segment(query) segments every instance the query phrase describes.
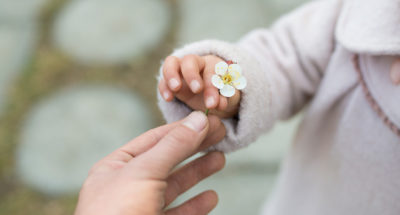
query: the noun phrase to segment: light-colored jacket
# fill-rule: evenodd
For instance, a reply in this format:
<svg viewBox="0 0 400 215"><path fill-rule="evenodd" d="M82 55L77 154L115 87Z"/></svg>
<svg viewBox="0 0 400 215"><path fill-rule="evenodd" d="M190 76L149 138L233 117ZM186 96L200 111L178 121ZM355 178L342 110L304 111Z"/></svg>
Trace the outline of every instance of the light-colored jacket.
<svg viewBox="0 0 400 215"><path fill-rule="evenodd" d="M289 118L305 107L305 115L288 156L283 165L276 190L265 207L264 214L277 215L400 215L400 86L392 83L390 73L391 67L395 60L400 58L400 0L322 0L309 3L279 20L270 30L262 29L251 32L235 44L212 40L203 41L187 45L172 54L179 57L189 54L207 55L211 54L240 63L249 85L243 90L238 119L223 120L227 130L227 137L214 148L227 152L233 151L251 143L260 135L268 131L276 121ZM159 105L167 121L171 122L183 118L192 110L177 101L168 103L160 99Z"/></svg>

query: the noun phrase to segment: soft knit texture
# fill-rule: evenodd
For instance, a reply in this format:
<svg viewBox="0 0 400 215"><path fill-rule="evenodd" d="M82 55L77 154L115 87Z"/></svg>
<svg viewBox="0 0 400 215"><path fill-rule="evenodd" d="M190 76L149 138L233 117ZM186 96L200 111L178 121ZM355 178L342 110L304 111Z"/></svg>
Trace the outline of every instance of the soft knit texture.
<svg viewBox="0 0 400 215"><path fill-rule="evenodd" d="M306 106L305 115L288 156L283 164L276 189L263 210L263 214L270 215L374 215L378 214L393 215L400 213L400 179L400 138L382 119L370 103L365 93L365 86L384 113L395 126L400 126L400 87L393 84L390 79L390 67L400 55L400 0L322 0L311 2L283 17L268 30L260 29L249 33L236 44L213 40L203 41L188 45L175 51L173 55L180 57L190 54L204 55L213 54L239 63L243 69L243 73L248 80L248 85L243 92L239 113L239 120L229 119L223 121L227 131L227 137L213 148L227 152L233 151L251 143L259 136L270 129L277 120L283 120L291 117ZM160 98L160 107L167 121L171 122L183 118L191 111L187 106L177 101L165 102ZM364 86L360 81L359 76L352 59L359 54L360 72L365 82Z"/></svg>
<svg viewBox="0 0 400 215"><path fill-rule="evenodd" d="M349 49L356 52L366 53L378 55L378 54L399 55L400 53L400 1L398 0L347 0L339 18L339 23L336 33L338 41L344 46Z"/></svg>

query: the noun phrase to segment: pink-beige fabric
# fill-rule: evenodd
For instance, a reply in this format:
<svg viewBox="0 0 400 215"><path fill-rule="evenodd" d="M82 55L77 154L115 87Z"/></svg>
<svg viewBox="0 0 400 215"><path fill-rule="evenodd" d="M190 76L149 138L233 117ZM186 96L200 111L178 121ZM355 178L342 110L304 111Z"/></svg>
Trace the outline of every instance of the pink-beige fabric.
<svg viewBox="0 0 400 215"><path fill-rule="evenodd" d="M227 129L227 135L223 141L212 148L226 152L235 151L252 143L261 135L269 131L277 121L287 119L304 109L304 118L298 130L290 151L282 165L278 183L274 192L268 199L262 213L266 215L400 215L400 138L383 120L381 114L371 105L363 85L384 114L396 127L400 129L400 86L393 83L391 79L392 64L400 58L400 0L321 0L310 2L282 18L269 29L258 29L251 32L234 44L216 40L207 40L186 45L172 54L181 58L188 54L206 55L211 54L240 63L249 85L243 90L238 119L227 119L223 121ZM193 110L176 100L167 104L159 95L159 105L167 122L176 121L189 114ZM358 60L362 81L353 60L355 55L359 55Z"/></svg>

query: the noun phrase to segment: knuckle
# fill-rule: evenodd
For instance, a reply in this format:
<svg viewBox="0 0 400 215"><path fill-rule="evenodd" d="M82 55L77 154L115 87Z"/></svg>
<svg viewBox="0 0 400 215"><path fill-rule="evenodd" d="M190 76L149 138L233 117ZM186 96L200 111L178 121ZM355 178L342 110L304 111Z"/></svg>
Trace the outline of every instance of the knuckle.
<svg viewBox="0 0 400 215"><path fill-rule="evenodd" d="M183 72L188 73L192 73L197 70L197 65L195 60L190 56L185 56L181 66L182 66L183 70Z"/></svg>
<svg viewBox="0 0 400 215"><path fill-rule="evenodd" d="M178 60L178 58L174 56L170 55L172 56L168 56L165 60L166 65L167 64L172 64L170 63L175 64Z"/></svg>
<svg viewBox="0 0 400 215"><path fill-rule="evenodd" d="M215 58L217 56L213 55L207 55L203 57L204 60L210 63L214 63L216 61Z"/></svg>
<svg viewBox="0 0 400 215"><path fill-rule="evenodd" d="M213 96L216 99L218 95L218 92L215 87L215 90L214 88L211 84L206 81L205 84L206 84L206 88L204 94L207 97Z"/></svg>
<svg viewBox="0 0 400 215"><path fill-rule="evenodd" d="M225 61L223 59L217 56L213 55L209 55L210 61L211 61L215 64L221 61Z"/></svg>
<svg viewBox="0 0 400 215"><path fill-rule="evenodd" d="M213 132L220 128L221 124L221 122L219 118L220 117L214 116L216 115L212 115L209 117L210 127L209 132Z"/></svg>
<svg viewBox="0 0 400 215"><path fill-rule="evenodd" d="M197 147L197 143L198 135L197 133L182 125L182 126L177 127L175 130L168 135L169 141L177 147L188 147L191 149L195 148Z"/></svg>
<svg viewBox="0 0 400 215"><path fill-rule="evenodd" d="M156 128L152 128L154 129L151 129L148 131L146 136L145 137L146 140L144 141L153 142L158 142L159 140L160 135L161 137L159 130Z"/></svg>
<svg viewBox="0 0 400 215"><path fill-rule="evenodd" d="M213 171L218 171L222 169L225 165L226 163L226 159L223 153L219 152L212 152L212 154L210 156L210 160L212 161L210 167Z"/></svg>
<svg viewBox="0 0 400 215"><path fill-rule="evenodd" d="M181 193L183 189L182 190L182 186L185 181L181 180L184 178L180 177L172 177L170 178L169 178L168 182L167 182L170 187L177 192L177 194Z"/></svg>
<svg viewBox="0 0 400 215"><path fill-rule="evenodd" d="M164 76L168 76L169 74L173 74L178 68L178 61L176 57L172 56L168 56L165 61L164 64L163 68L163 72Z"/></svg>
<svg viewBox="0 0 400 215"><path fill-rule="evenodd" d="M193 163L193 167L191 170L191 174L193 178L195 178L196 181L200 181L201 180L207 176L209 171L208 171L210 167L210 156L205 155L196 162Z"/></svg>
<svg viewBox="0 0 400 215"><path fill-rule="evenodd" d="M189 135L185 135L180 132L171 132L169 136L170 140L174 142L174 143L183 144L187 142L187 136Z"/></svg>
<svg viewBox="0 0 400 215"><path fill-rule="evenodd" d="M187 55L183 57L183 62L192 62L192 63L197 61L197 56L195 55Z"/></svg>
<svg viewBox="0 0 400 215"><path fill-rule="evenodd" d="M226 136L224 127L222 127L220 128L213 133L208 137L207 138L207 144L205 145L211 145L216 144L222 141L225 137Z"/></svg>
<svg viewBox="0 0 400 215"><path fill-rule="evenodd" d="M163 66L162 73L163 74L162 79L167 78L168 78L168 71L169 73L168 65L166 62Z"/></svg>

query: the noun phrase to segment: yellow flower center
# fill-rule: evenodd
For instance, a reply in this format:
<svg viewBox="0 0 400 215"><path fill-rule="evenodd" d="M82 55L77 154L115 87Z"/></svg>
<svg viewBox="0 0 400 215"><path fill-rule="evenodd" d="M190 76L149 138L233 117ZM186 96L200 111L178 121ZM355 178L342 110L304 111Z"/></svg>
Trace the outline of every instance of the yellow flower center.
<svg viewBox="0 0 400 215"><path fill-rule="evenodd" d="M226 84L230 84L232 82L233 78L230 74L227 74L223 76L222 79L223 83Z"/></svg>

